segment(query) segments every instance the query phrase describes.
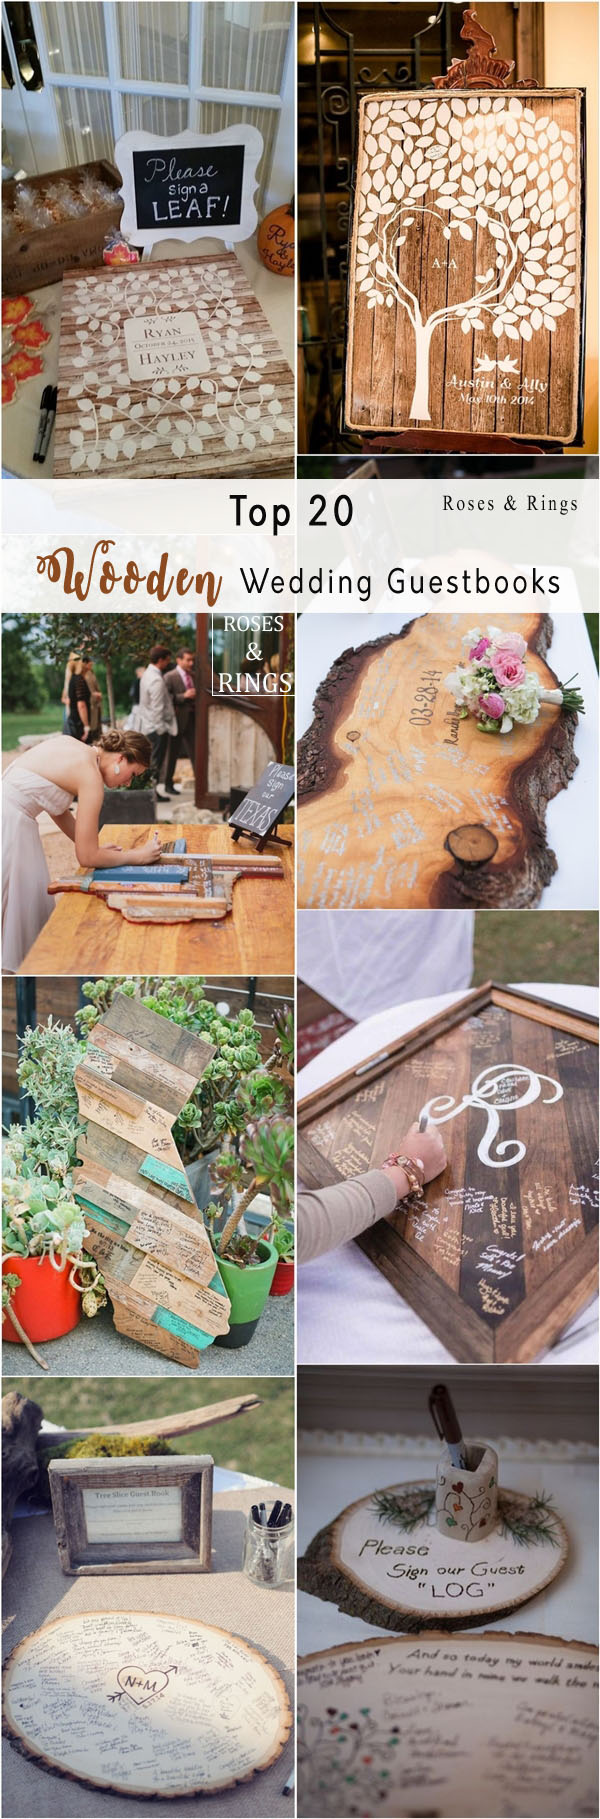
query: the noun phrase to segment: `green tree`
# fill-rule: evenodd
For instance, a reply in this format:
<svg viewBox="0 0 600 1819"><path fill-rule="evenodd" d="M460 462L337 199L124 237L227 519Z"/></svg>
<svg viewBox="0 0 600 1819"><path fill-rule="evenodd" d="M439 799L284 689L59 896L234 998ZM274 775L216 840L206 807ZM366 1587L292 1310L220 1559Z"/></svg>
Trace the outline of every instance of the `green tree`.
<svg viewBox="0 0 600 1819"><path fill-rule="evenodd" d="M39 712L48 698L39 663L35 661L36 649L36 638L31 636L31 621L29 615L12 615L4 620L2 631L2 697L5 711L29 710L33 714Z"/></svg>
<svg viewBox="0 0 600 1819"><path fill-rule="evenodd" d="M49 615L45 621L45 638L47 653L52 661L66 661L71 650L78 650L93 661L101 661L105 667L109 722L112 726L116 723L115 693L115 672L125 661L134 664L147 659L149 651L155 643L165 644L175 653L182 643L185 633L175 614L118 613L93 615L73 613Z"/></svg>

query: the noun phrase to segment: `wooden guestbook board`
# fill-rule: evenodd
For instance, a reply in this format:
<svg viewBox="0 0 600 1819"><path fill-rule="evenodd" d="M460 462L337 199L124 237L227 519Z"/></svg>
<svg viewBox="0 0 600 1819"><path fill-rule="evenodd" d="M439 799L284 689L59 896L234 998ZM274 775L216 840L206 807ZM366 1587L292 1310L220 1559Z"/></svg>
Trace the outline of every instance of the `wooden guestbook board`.
<svg viewBox="0 0 600 1819"><path fill-rule="evenodd" d="M545 837L545 803L568 783L578 763L573 750L577 718L544 704L536 722L501 736L481 734L473 717L462 721L444 680L461 659L461 640L473 627L473 614L427 614L337 659L316 694L313 722L298 747L298 886L300 907L361 908L483 907L524 908L534 904L557 867ZM544 659L552 641L552 620L547 614L501 614L503 629L521 633L528 643L527 663L547 689L556 686L556 677ZM475 867L458 866L445 843L455 830L475 825L492 842L493 856Z"/></svg>
<svg viewBox="0 0 600 1819"><path fill-rule="evenodd" d="M94 1256L105 1278L117 1330L184 1365L196 1369L200 1351L228 1328L229 1301L181 1159L172 1136L172 1126L214 1053L212 1046L119 992L108 1011L95 1027L84 1058L75 1073L80 1115L86 1128L77 1145L81 1165L75 1174L75 1196L84 1210L87 1234L83 1248Z"/></svg>
<svg viewBox="0 0 600 1819"><path fill-rule="evenodd" d="M350 261L345 415L348 427L363 432L430 428L570 443L578 434L582 358L583 182L582 91L562 89L545 91L380 93L367 96L360 104L355 202Z"/></svg>
<svg viewBox="0 0 600 1819"><path fill-rule="evenodd" d="M420 1195L357 1240L361 1248L459 1361L529 1362L553 1342L573 1314L592 1296L597 1276L598 1167L597 1022L503 988L488 985L393 1045L373 1062L310 1095L299 1107L298 1177L311 1188L361 1174L401 1148L403 1135L426 1105L444 1140L448 1167Z"/></svg>
<svg viewBox="0 0 600 1819"><path fill-rule="evenodd" d="M53 475L69 478L97 473L102 477L223 477L243 471L259 475L294 471L294 377L235 254L226 253L189 261L161 262L69 276L63 282ZM150 370L146 378L131 378L125 335L133 322L141 336L147 323ZM178 317L184 344L178 354L172 349ZM199 358L185 354L199 339L203 349Z"/></svg>

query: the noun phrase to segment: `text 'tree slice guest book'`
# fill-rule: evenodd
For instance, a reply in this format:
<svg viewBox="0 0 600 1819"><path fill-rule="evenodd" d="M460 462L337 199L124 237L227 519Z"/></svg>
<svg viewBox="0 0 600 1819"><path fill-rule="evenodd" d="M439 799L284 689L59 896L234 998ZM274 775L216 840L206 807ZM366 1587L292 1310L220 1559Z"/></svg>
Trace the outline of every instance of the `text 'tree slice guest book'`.
<svg viewBox="0 0 600 1819"><path fill-rule="evenodd" d="M225 253L188 261L160 262L69 276L63 280L54 465L54 476L184 477L292 474L294 451L294 378L235 254Z"/></svg>

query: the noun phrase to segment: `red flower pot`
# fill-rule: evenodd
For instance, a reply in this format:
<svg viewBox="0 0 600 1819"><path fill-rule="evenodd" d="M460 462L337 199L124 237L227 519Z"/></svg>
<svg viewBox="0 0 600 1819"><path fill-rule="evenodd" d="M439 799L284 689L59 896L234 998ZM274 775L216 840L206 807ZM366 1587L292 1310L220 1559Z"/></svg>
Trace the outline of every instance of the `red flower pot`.
<svg viewBox="0 0 600 1819"><path fill-rule="evenodd" d="M22 1283L10 1300L23 1328L32 1342L44 1342L65 1335L80 1322L82 1308L82 1296L68 1280L72 1264L68 1261L61 1270L55 1269L48 1258L22 1257L12 1255L3 1260L2 1274L16 1274ZM2 1327L2 1337L10 1342L23 1343L12 1323L9 1313L4 1313Z"/></svg>
<svg viewBox="0 0 600 1819"><path fill-rule="evenodd" d="M270 1295L277 1295L282 1296L287 1294L292 1290L294 1282L294 1262L279 1257L270 1290Z"/></svg>

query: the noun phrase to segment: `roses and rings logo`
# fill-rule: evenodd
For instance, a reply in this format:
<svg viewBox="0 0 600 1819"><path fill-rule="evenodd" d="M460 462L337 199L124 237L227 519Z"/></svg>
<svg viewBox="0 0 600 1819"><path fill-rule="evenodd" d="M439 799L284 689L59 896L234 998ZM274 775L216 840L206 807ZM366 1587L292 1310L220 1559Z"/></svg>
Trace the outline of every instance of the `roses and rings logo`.
<svg viewBox="0 0 600 1819"><path fill-rule="evenodd" d="M541 1098L543 1104L554 1104L563 1097L563 1089L559 1082L519 1064L494 1064L484 1069L473 1082L469 1093L459 1102L449 1096L438 1096L430 1100L422 1109L421 1117L425 1114L436 1125L444 1123L462 1114L472 1107L486 1114L486 1128L478 1145L477 1156L485 1166L492 1168L512 1167L522 1161L526 1153L526 1144L515 1138L497 1141L500 1132L502 1112L527 1106Z"/></svg>

